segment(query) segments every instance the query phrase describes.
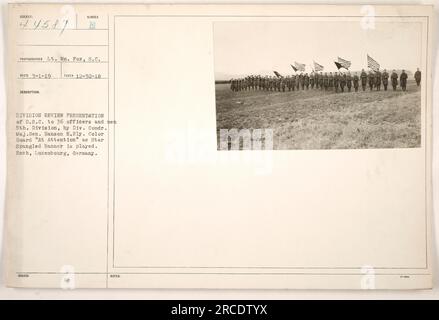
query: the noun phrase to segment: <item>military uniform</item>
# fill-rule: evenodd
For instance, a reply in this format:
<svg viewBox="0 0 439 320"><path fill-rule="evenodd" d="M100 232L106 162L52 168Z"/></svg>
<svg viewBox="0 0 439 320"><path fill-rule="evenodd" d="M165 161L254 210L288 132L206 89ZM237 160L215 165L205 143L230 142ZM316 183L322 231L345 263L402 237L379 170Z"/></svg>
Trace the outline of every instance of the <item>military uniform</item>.
<svg viewBox="0 0 439 320"><path fill-rule="evenodd" d="M375 77L373 73L371 72L369 72L368 77L369 87L371 91L373 90L375 83Z"/></svg>
<svg viewBox="0 0 439 320"><path fill-rule="evenodd" d="M336 72L333 77L334 79L334 84L335 92L338 92L339 88L340 77Z"/></svg>
<svg viewBox="0 0 439 320"><path fill-rule="evenodd" d="M307 73L304 75L304 84L307 90L309 89L309 77Z"/></svg>
<svg viewBox="0 0 439 320"><path fill-rule="evenodd" d="M381 76L382 81L383 85L385 91L387 91L387 90L389 75L386 70L384 70Z"/></svg>
<svg viewBox="0 0 439 320"><path fill-rule="evenodd" d="M361 73L360 77L361 79L361 83L363 91L365 91L367 83L367 77L368 77L366 72L363 70Z"/></svg>
<svg viewBox="0 0 439 320"><path fill-rule="evenodd" d="M324 81L324 77L322 73L320 73L319 78L319 85L321 90L325 89L324 88L324 84L323 86Z"/></svg>
<svg viewBox="0 0 439 320"><path fill-rule="evenodd" d="M408 77L404 70L403 70L400 76L400 86L401 86L403 91L407 91L406 90L407 79Z"/></svg>
<svg viewBox="0 0 439 320"><path fill-rule="evenodd" d="M355 92L358 92L359 86L359 78L357 74L354 74L353 79L353 83Z"/></svg>
<svg viewBox="0 0 439 320"><path fill-rule="evenodd" d="M313 73L310 74L310 80L309 78L311 89L312 89L314 88L315 74Z"/></svg>
<svg viewBox="0 0 439 320"><path fill-rule="evenodd" d="M328 85L330 89L332 89L334 85L334 77L332 73L333 72L331 72L328 77Z"/></svg>
<svg viewBox="0 0 439 320"><path fill-rule="evenodd" d="M394 70L391 75L391 79L393 90L394 91L395 91L398 84L398 75Z"/></svg>
<svg viewBox="0 0 439 320"><path fill-rule="evenodd" d="M419 69L415 72L414 76L417 86L421 85L420 84L421 78L421 71L420 73Z"/></svg>
<svg viewBox="0 0 439 320"><path fill-rule="evenodd" d="M346 76L346 81L347 87L349 92L351 92L352 82L352 77L350 73L349 72Z"/></svg>
<svg viewBox="0 0 439 320"><path fill-rule="evenodd" d="M317 90L319 88L320 76L317 72L315 75L315 84Z"/></svg>
<svg viewBox="0 0 439 320"><path fill-rule="evenodd" d="M346 84L346 74L341 74L340 77L340 86L341 92L344 92L344 88Z"/></svg>

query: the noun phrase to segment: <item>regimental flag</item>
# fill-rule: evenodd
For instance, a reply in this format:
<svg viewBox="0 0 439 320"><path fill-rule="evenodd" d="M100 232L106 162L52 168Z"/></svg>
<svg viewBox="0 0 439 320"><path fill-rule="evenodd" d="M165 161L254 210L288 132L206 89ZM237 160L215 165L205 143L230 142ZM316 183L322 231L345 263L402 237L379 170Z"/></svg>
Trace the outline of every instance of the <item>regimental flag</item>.
<svg viewBox="0 0 439 320"><path fill-rule="evenodd" d="M338 70L343 67L341 64L335 61L334 62Z"/></svg>
<svg viewBox="0 0 439 320"><path fill-rule="evenodd" d="M305 67L306 65L301 63L295 62L294 63L294 67L292 66L295 71L299 71L303 72L305 71Z"/></svg>
<svg viewBox="0 0 439 320"><path fill-rule="evenodd" d="M280 78L284 78L283 77L279 72L275 71L272 72L276 75L276 77Z"/></svg>
<svg viewBox="0 0 439 320"><path fill-rule="evenodd" d="M338 58L338 64L342 65L340 66L348 70L349 69L351 65L351 61L346 60L339 57Z"/></svg>
<svg viewBox="0 0 439 320"><path fill-rule="evenodd" d="M367 64L368 68L369 68L376 72L377 71L378 71L380 67L379 63L368 55L367 56Z"/></svg>
<svg viewBox="0 0 439 320"><path fill-rule="evenodd" d="M314 71L317 72L322 71L324 70L324 66L323 66L319 64L314 61L313 60L314 66Z"/></svg>

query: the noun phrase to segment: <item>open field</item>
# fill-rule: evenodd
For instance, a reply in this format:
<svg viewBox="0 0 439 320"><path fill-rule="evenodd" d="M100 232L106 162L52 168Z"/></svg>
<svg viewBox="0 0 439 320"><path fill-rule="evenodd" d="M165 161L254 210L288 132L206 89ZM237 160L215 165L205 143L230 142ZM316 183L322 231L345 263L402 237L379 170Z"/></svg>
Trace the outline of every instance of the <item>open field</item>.
<svg viewBox="0 0 439 320"><path fill-rule="evenodd" d="M403 92L400 88L395 91L391 88L386 91L365 91L337 93L315 89L286 92L247 91L235 92L231 91L228 84L216 84L216 99L217 133L222 129L260 129L269 128L274 130L274 149L280 150L287 149L333 149L368 148L403 148L420 147L421 137L421 104L420 87L417 87L414 81L408 81L407 91Z"/></svg>

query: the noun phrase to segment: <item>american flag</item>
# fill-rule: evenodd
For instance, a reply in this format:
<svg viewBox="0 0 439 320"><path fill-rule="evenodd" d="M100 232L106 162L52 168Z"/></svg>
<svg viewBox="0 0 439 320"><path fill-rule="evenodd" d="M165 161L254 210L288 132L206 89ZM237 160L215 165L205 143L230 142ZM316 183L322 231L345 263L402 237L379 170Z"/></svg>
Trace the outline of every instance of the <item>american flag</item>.
<svg viewBox="0 0 439 320"><path fill-rule="evenodd" d="M349 68L351 65L351 61L346 60L339 57L338 58L338 62L343 68L348 69L349 69Z"/></svg>
<svg viewBox="0 0 439 320"><path fill-rule="evenodd" d="M316 72L323 71L324 68L325 67L319 64L314 61L313 60L314 65L314 69Z"/></svg>
<svg viewBox="0 0 439 320"><path fill-rule="evenodd" d="M367 66L374 71L378 71L380 67L379 63L372 58L368 55L367 56Z"/></svg>
<svg viewBox="0 0 439 320"><path fill-rule="evenodd" d="M294 62L295 69L296 69L303 72L305 71L305 66L307 65L300 63Z"/></svg>

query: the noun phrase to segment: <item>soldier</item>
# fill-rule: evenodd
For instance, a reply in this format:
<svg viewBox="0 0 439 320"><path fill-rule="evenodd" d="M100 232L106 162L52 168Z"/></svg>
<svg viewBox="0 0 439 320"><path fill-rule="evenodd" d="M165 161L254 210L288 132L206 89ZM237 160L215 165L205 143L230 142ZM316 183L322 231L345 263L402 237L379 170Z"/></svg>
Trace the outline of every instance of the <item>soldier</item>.
<svg viewBox="0 0 439 320"><path fill-rule="evenodd" d="M319 88L320 76L318 72L316 72L315 75L315 84L317 90Z"/></svg>
<svg viewBox="0 0 439 320"><path fill-rule="evenodd" d="M339 76L335 71L334 76L334 84L335 92L338 92L339 88L340 77Z"/></svg>
<svg viewBox="0 0 439 320"><path fill-rule="evenodd" d="M381 83L382 74L381 73L378 68L375 74L375 85L377 89L377 91L380 91Z"/></svg>
<svg viewBox="0 0 439 320"><path fill-rule="evenodd" d="M406 91L407 77L408 79L407 73L406 75L405 70L402 70L402 72L400 76L400 86L401 86L403 91Z"/></svg>
<svg viewBox="0 0 439 320"><path fill-rule="evenodd" d="M307 73L305 73L304 78L304 84L307 90L309 89L309 77Z"/></svg>
<svg viewBox="0 0 439 320"><path fill-rule="evenodd" d="M387 69L384 69L382 74L381 77L384 88L384 91L388 91L387 90L389 75L386 70Z"/></svg>
<svg viewBox="0 0 439 320"><path fill-rule="evenodd" d="M393 86L393 91L395 91L398 84L398 75L394 69L393 70L391 76L392 88Z"/></svg>
<svg viewBox="0 0 439 320"><path fill-rule="evenodd" d="M296 80L295 78L296 82L296 90L299 90L300 85L301 75L299 74L300 75L296 75Z"/></svg>
<svg viewBox="0 0 439 320"><path fill-rule="evenodd" d="M354 73L353 78L353 83L355 92L358 92L359 84L359 78L357 74L358 73Z"/></svg>
<svg viewBox="0 0 439 320"><path fill-rule="evenodd" d="M285 92L286 83L287 79L283 78L282 80L281 78L281 86L282 92Z"/></svg>
<svg viewBox="0 0 439 320"><path fill-rule="evenodd" d="M368 78L368 79L370 90L371 91L373 90L375 82L375 77L372 71L369 71Z"/></svg>
<svg viewBox="0 0 439 320"><path fill-rule="evenodd" d="M341 72L340 73L340 86L341 92L344 92L344 88L346 84L346 74L345 74Z"/></svg>
<svg viewBox="0 0 439 320"><path fill-rule="evenodd" d="M330 89L332 89L334 85L334 77L331 71L329 74L328 81L328 85Z"/></svg>
<svg viewBox="0 0 439 320"><path fill-rule="evenodd" d="M313 71L310 75L310 84L312 90L314 87L315 75Z"/></svg>
<svg viewBox="0 0 439 320"><path fill-rule="evenodd" d="M417 86L421 85L420 84L421 78L421 73L418 67L417 70L414 75L414 77L416 81Z"/></svg>
<svg viewBox="0 0 439 320"><path fill-rule="evenodd" d="M292 91L295 91L296 83L296 77L294 74L291 79Z"/></svg>
<svg viewBox="0 0 439 320"><path fill-rule="evenodd" d="M325 72L323 76L323 85L325 92L328 88L329 81L327 72Z"/></svg>
<svg viewBox="0 0 439 320"><path fill-rule="evenodd" d="M367 74L364 70L363 68L362 71L360 75L361 81L361 83L363 91L365 91L367 83Z"/></svg>
<svg viewBox="0 0 439 320"><path fill-rule="evenodd" d="M324 88L324 77L323 72L320 72L319 79L319 86L322 91Z"/></svg>
<svg viewBox="0 0 439 320"><path fill-rule="evenodd" d="M352 77L349 71L348 71L346 76L346 80L348 91L351 92L352 82Z"/></svg>

